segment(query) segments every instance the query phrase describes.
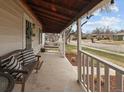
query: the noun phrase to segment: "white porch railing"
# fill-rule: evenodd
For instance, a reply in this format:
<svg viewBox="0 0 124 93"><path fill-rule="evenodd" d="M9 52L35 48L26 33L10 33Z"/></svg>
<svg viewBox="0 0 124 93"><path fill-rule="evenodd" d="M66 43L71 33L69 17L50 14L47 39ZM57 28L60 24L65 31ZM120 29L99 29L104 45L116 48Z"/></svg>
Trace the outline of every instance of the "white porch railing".
<svg viewBox="0 0 124 93"><path fill-rule="evenodd" d="M80 64L81 64L80 68L81 66L80 70L81 68L80 75L81 73L80 77L81 79L80 83L81 83L86 87L87 91L99 91L100 93L101 89L101 88L103 89L101 90L108 92L106 91L110 91L110 85L111 87L110 80L110 74L113 72L109 72L113 70L115 71L114 77L115 75L116 81L115 79L116 83L115 81L116 86L114 87L116 87L116 91L122 91L120 92L124 91L123 87L124 87L123 81L124 75L124 68L121 67L112 63L102 59L98 57L84 51L82 51L80 50L79 54L81 59L80 62L81 60ZM101 83L101 72L104 77L104 84L104 88L102 88ZM94 80L95 78L97 83L94 82Z"/></svg>

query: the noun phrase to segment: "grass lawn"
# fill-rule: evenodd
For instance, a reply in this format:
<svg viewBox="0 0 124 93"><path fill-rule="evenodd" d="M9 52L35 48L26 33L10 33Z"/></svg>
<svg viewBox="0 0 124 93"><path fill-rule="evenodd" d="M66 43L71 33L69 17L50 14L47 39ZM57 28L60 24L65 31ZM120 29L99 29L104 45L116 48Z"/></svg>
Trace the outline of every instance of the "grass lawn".
<svg viewBox="0 0 124 93"><path fill-rule="evenodd" d="M73 45L66 45L66 51L65 49L66 53L77 53L77 47Z"/></svg>
<svg viewBox="0 0 124 93"><path fill-rule="evenodd" d="M82 47L83 50L98 56L106 60L116 64L120 66L124 67L124 56L116 55L117 54L112 54L101 51L93 49L88 48L86 47ZM72 45L66 45L66 53L76 53L76 46Z"/></svg>

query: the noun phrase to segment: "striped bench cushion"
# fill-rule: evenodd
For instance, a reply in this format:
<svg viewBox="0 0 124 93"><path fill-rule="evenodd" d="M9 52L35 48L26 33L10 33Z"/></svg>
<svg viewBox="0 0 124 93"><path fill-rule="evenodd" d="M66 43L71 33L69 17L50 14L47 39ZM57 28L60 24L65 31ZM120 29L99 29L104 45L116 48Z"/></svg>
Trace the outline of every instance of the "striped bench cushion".
<svg viewBox="0 0 124 93"><path fill-rule="evenodd" d="M9 56L8 58L4 59L1 60L1 67L4 69L9 69L10 71L15 70L22 70L22 66L21 63L19 63L15 57L16 56ZM9 73L15 78L13 79L22 79L23 77L22 73L14 72Z"/></svg>
<svg viewBox="0 0 124 93"><path fill-rule="evenodd" d="M24 61L24 65L29 64L31 62L35 62L36 60L35 53L34 55L33 49L26 49L22 51L23 61Z"/></svg>
<svg viewBox="0 0 124 93"><path fill-rule="evenodd" d="M23 57L22 52L19 52L15 54L15 56L18 62L22 64L23 64Z"/></svg>
<svg viewBox="0 0 124 93"><path fill-rule="evenodd" d="M4 59L1 59L0 62L1 60L0 64L1 68L6 69L6 65L11 61L11 56L8 57Z"/></svg>

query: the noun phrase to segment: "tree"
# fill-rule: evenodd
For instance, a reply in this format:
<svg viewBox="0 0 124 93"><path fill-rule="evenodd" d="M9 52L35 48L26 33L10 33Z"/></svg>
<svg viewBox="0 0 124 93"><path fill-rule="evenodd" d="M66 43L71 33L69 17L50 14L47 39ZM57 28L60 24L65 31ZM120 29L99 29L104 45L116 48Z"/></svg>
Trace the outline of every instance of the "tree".
<svg viewBox="0 0 124 93"><path fill-rule="evenodd" d="M73 32L72 27L71 25L65 32L66 32L65 35L65 43L67 46L67 42L70 37L71 33L72 30Z"/></svg>
<svg viewBox="0 0 124 93"><path fill-rule="evenodd" d="M92 35L95 35L97 39L97 40L104 39L111 39L113 34L114 34L114 31L110 28L107 26L108 27L99 28L95 28L97 29L93 30Z"/></svg>

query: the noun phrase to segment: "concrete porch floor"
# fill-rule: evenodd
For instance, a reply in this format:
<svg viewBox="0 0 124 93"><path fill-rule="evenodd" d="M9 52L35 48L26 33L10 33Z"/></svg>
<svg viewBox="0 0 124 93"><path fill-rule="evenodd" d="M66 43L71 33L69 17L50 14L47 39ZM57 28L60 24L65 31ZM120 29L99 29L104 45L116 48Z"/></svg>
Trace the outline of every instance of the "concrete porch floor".
<svg viewBox="0 0 124 93"><path fill-rule="evenodd" d="M60 54L56 53L51 53L45 52L47 53L41 53L42 59L43 61L44 59L44 62L41 68L37 74L33 72L32 73L29 78L27 82L26 83L25 91L28 92L80 92L85 90L81 88L81 87L77 82L77 75L71 64L64 58L61 57ZM12 91L17 92L21 90L21 85L19 84L18 86L16 83L14 90Z"/></svg>

